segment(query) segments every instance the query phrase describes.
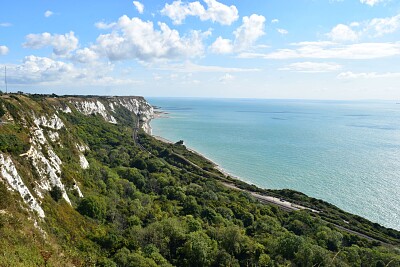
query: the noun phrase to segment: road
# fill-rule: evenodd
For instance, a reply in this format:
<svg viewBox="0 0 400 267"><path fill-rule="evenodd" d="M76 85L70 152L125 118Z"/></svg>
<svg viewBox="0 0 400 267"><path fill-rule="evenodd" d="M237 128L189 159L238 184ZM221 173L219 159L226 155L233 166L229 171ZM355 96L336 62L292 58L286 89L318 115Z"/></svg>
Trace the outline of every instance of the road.
<svg viewBox="0 0 400 267"><path fill-rule="evenodd" d="M218 179L221 183L223 185L228 188L238 190L249 193L251 195L262 203L275 205L286 211L308 210L315 214L321 213L317 210L316 210L289 202L275 197L264 195L259 194L251 191L242 189L230 183L224 182L225 178L218 175L209 171L205 170L196 164L187 159L183 156L174 152L171 153L183 160L190 165L203 172L209 175ZM391 246L390 244L386 243L364 234L344 227L324 220L321 218L324 221L332 225L336 228L340 230L366 239L372 241L378 242L382 244ZM136 144L143 150L147 150L140 145L138 141L134 129L134 135ZM166 142L161 140L159 141Z"/></svg>
<svg viewBox="0 0 400 267"><path fill-rule="evenodd" d="M286 211L287 211L310 210L311 212L316 213L320 213L320 211L315 210L283 200L274 197L257 194L257 193L246 190L239 188L232 184L221 182L223 185L229 188L249 193L250 194L258 200L263 203L265 203L275 205L281 208ZM326 221L321 218L324 221L331 224L336 228L343 231L369 240L378 242L382 244L389 245L391 244L389 244L376 239L359 232L355 231L333 223Z"/></svg>
<svg viewBox="0 0 400 267"><path fill-rule="evenodd" d="M222 182L223 185L229 188L239 190L245 192L247 192L254 197L259 200L259 201L264 203L264 202L278 206L283 209L288 211L309 210L312 212L316 213L320 213L321 212L310 208L295 204L275 197L263 195L261 195L257 193L249 191L236 187L235 185L224 182Z"/></svg>

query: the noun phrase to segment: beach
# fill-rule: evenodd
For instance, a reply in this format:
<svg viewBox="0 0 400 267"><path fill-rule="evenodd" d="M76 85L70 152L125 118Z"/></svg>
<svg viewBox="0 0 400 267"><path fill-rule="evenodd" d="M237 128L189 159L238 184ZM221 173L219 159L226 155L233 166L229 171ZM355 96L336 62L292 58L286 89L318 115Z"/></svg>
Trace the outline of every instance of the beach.
<svg viewBox="0 0 400 267"><path fill-rule="evenodd" d="M327 201L347 211L364 217L389 227L400 229L400 207L394 203L400 203L398 191L398 177L400 177L400 163L398 159L398 148L400 144L400 110L394 101L320 101L296 100L200 99L152 99L151 101L168 113L168 118L152 120L153 133L168 140L183 140L188 147L212 161L220 171L225 174L261 188L276 189L290 189L305 193L309 196Z"/></svg>
<svg viewBox="0 0 400 267"><path fill-rule="evenodd" d="M213 160L209 158L195 150L188 147L186 147L186 149L193 153L198 155L206 159L213 164L215 169L216 169L220 172L226 177L229 177L240 180L247 183L252 184L242 179L241 178L231 174L224 169L217 163ZM169 144L175 144L172 141L160 136L156 135L152 135L154 138L162 142Z"/></svg>

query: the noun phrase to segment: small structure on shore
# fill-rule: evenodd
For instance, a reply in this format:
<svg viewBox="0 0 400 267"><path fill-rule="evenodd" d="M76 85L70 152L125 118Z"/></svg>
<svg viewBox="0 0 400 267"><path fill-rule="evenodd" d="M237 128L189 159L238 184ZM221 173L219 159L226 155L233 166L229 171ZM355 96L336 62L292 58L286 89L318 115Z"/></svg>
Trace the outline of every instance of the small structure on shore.
<svg viewBox="0 0 400 267"><path fill-rule="evenodd" d="M175 145L184 145L184 141L182 140L180 140L176 142Z"/></svg>

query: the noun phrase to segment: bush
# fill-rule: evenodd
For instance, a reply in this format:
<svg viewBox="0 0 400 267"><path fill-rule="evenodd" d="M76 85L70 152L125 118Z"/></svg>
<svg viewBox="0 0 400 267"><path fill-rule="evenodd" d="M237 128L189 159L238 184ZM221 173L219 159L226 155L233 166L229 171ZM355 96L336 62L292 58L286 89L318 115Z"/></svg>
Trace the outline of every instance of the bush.
<svg viewBox="0 0 400 267"><path fill-rule="evenodd" d="M181 250L182 255L185 259L185 265L192 266L210 266L214 261L218 251L217 248L217 242L209 237L209 236L202 232L194 232L190 233L188 239Z"/></svg>
<svg viewBox="0 0 400 267"><path fill-rule="evenodd" d="M49 192L54 201L58 202L62 197L63 193L60 187L56 186L54 186Z"/></svg>
<svg viewBox="0 0 400 267"><path fill-rule="evenodd" d="M2 106L2 104L0 101L0 118L6 113ZM0 94L1 96L1 92Z"/></svg>
<svg viewBox="0 0 400 267"><path fill-rule="evenodd" d="M111 260L103 257L103 258L98 259L96 266L103 267L117 267L117 264Z"/></svg>
<svg viewBox="0 0 400 267"><path fill-rule="evenodd" d="M147 169L147 165L145 161L143 159L139 158L131 162L130 166L133 167L134 167L140 170L144 170Z"/></svg>
<svg viewBox="0 0 400 267"><path fill-rule="evenodd" d="M29 146L28 144L24 144L16 135L12 134L0 134L0 151L8 152L16 154L20 154L27 150L28 150Z"/></svg>
<svg viewBox="0 0 400 267"><path fill-rule="evenodd" d="M83 199L82 199L77 208L78 212L89 217L100 220L104 219L106 212L106 204L104 200L104 199L98 197L92 196L90 196Z"/></svg>

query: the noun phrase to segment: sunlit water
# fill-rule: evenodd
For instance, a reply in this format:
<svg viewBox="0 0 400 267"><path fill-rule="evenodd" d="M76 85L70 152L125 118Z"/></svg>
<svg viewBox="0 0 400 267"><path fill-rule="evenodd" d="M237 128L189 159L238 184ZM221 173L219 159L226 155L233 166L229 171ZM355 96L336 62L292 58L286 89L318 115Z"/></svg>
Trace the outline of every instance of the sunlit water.
<svg viewBox="0 0 400 267"><path fill-rule="evenodd" d="M392 101L370 102L280 100L154 98L150 98L150 103L168 113L168 118L152 120L153 134L175 141L183 139L187 146L196 150L213 160L230 173L261 187L278 189L287 188L297 190L332 203L345 210L362 216L386 226L400 230L400 105Z"/></svg>

